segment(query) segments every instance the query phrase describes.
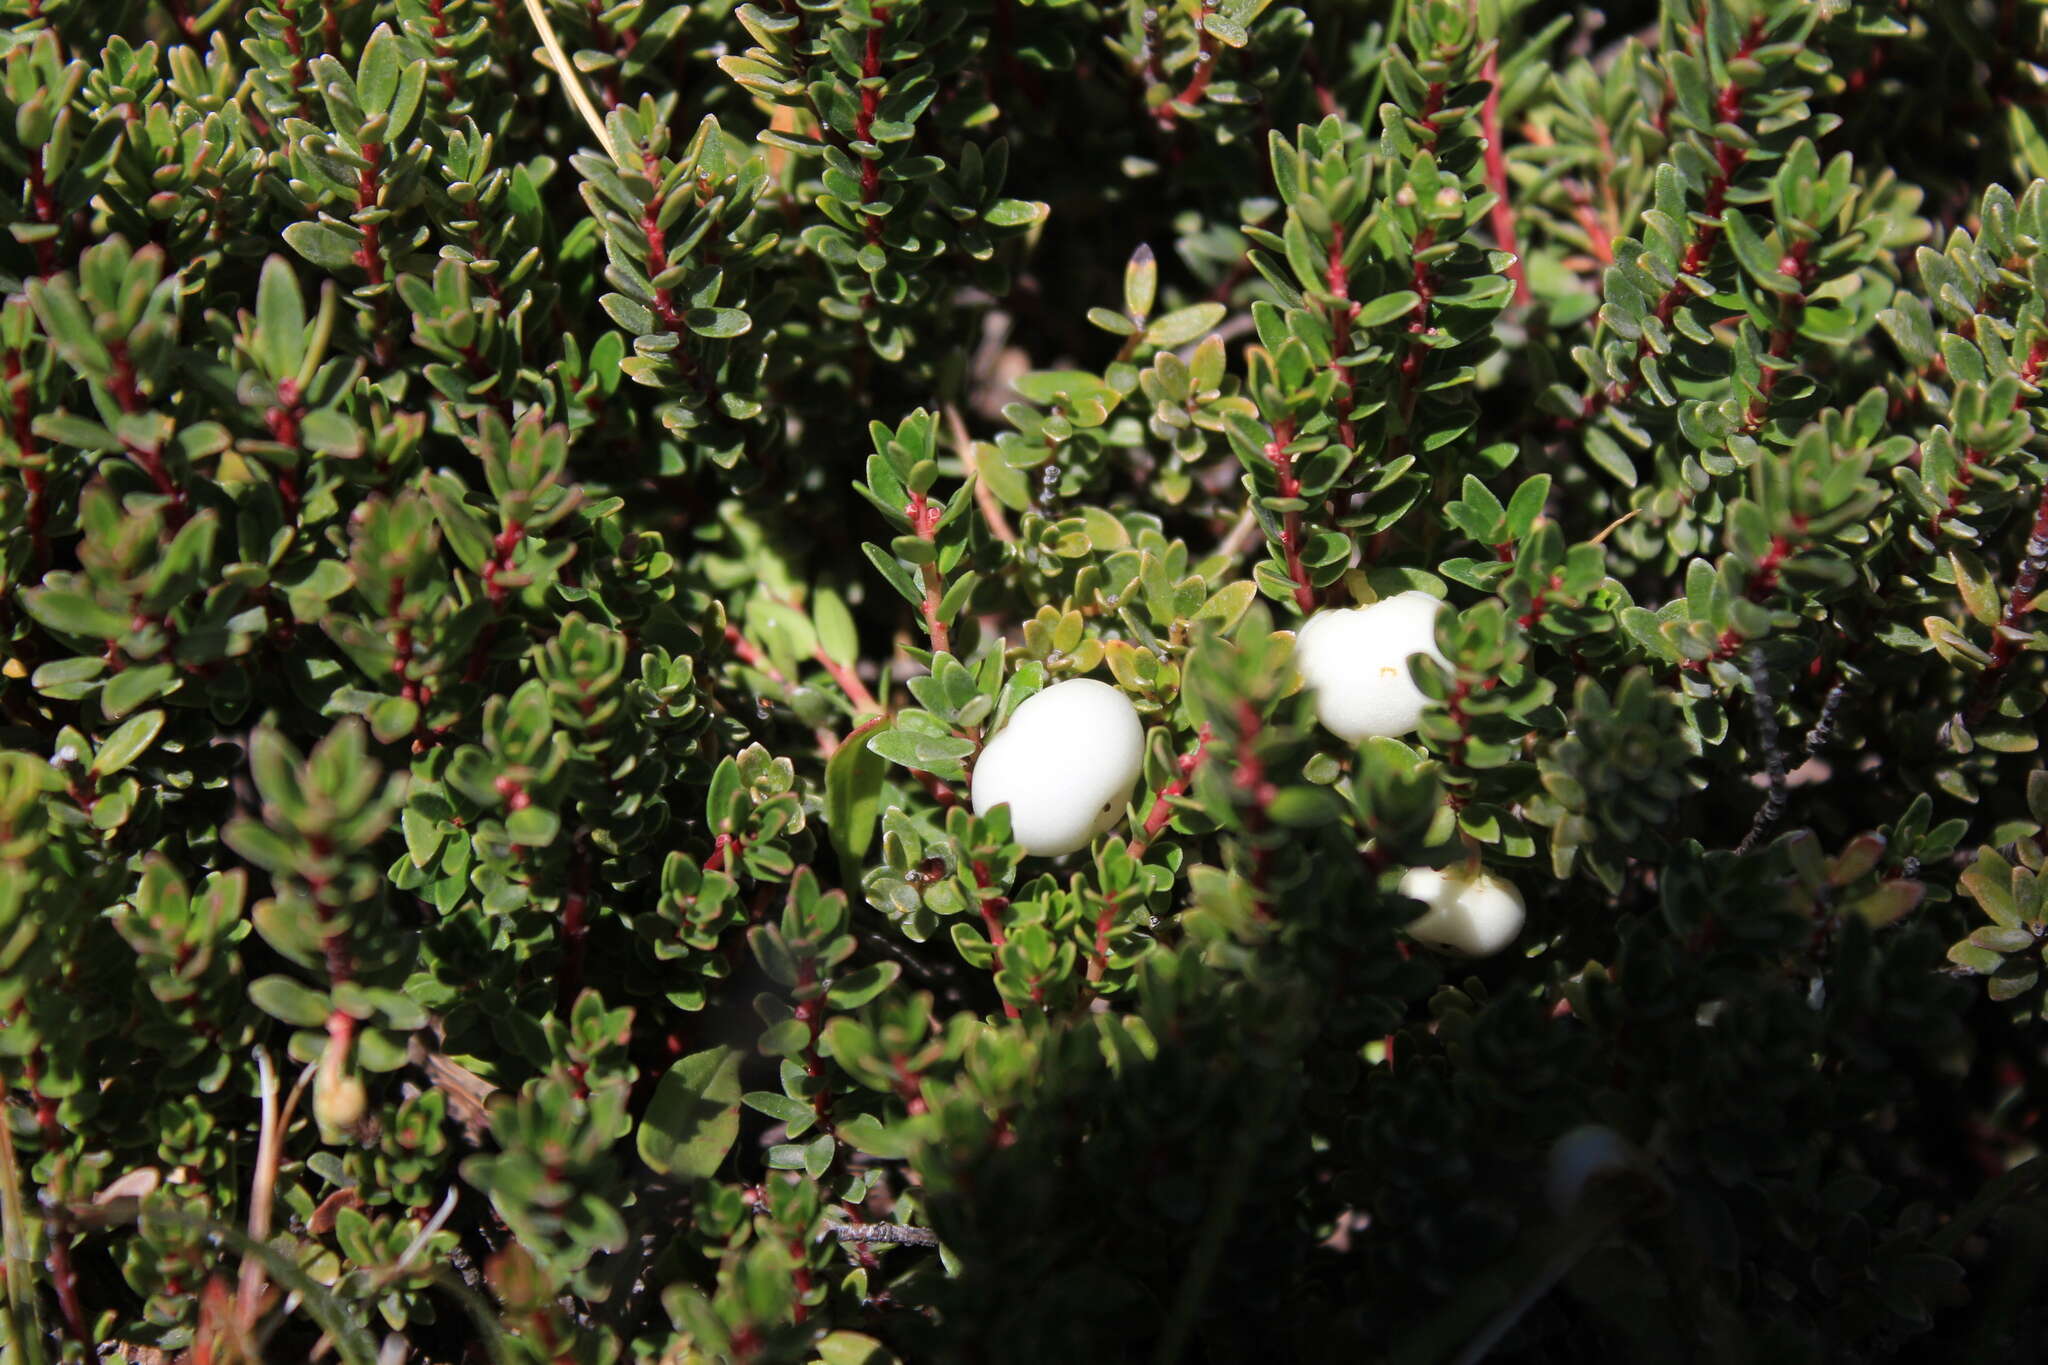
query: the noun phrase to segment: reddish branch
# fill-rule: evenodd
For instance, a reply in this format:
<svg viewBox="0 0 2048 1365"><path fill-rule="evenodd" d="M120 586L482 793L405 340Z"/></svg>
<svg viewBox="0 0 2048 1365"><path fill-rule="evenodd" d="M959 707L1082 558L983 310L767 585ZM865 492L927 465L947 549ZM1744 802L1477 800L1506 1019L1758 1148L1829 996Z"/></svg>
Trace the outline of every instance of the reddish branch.
<svg viewBox="0 0 2048 1365"><path fill-rule="evenodd" d="M996 954L996 967L1000 970L1000 950L1008 942L1001 918L1010 905L1006 896L985 894L992 889L991 875L986 864L976 859L972 864L972 873L977 889L977 900L981 916L992 947ZM1007 1018L1021 1018L1021 1011L1005 997L1002 1006Z"/></svg>
<svg viewBox="0 0 2048 1365"><path fill-rule="evenodd" d="M1487 182L1496 197L1490 212L1491 227L1498 247L1515 258L1506 269L1515 286L1513 300L1517 304L1527 304L1531 298L1519 250L1513 210L1510 202L1499 111L1498 46L1488 52L1481 77L1489 87L1481 112L1482 132L1486 145L1484 156Z"/></svg>
<svg viewBox="0 0 2048 1365"><path fill-rule="evenodd" d="M1193 775L1206 756L1212 733L1210 726L1205 723L1199 731L1197 745L1191 753L1181 756L1178 761L1178 776L1158 792L1145 818L1139 835L1131 839L1127 845L1127 855L1138 862L1170 821L1172 813L1171 800L1189 790Z"/></svg>
<svg viewBox="0 0 2048 1365"><path fill-rule="evenodd" d="M59 218L56 200L46 181L43 148L39 145L31 150L29 157L29 184L31 208L38 224L55 226ZM35 250L39 274L46 278L54 275L60 270L55 241L51 236L37 239Z"/></svg>
<svg viewBox="0 0 2048 1365"><path fill-rule="evenodd" d="M390 670L400 685L400 696L405 700L413 702L418 709L414 723L414 752L424 752L426 745L422 733L425 709L432 701L432 691L425 683L411 677L410 670L416 647L412 619L402 614L405 585L402 578L395 578L390 586L387 605L387 615L393 621L392 634L394 655Z"/></svg>
<svg viewBox="0 0 2048 1365"><path fill-rule="evenodd" d="M1961 451L1959 464L1955 472L1955 486L1949 492L1945 505L1934 514L1929 523L1928 532L1930 540L1937 540L1943 522L1960 507L1974 482L1976 468L1982 463L1984 456L1979 449L1965 446ZM2017 374L2024 386L2014 399L2012 409L2017 412L2024 404L2026 387L2034 385L2044 365L2048 365L2048 335L2033 340Z"/></svg>
<svg viewBox="0 0 2048 1365"><path fill-rule="evenodd" d="M912 769L913 774L942 808L948 809L959 804L959 796L948 784L934 774L926 770Z"/></svg>
<svg viewBox="0 0 2048 1365"><path fill-rule="evenodd" d="M1204 0L1196 20L1198 35L1198 49L1192 74L1182 90L1159 107L1156 117L1163 128L1170 128L1175 119L1198 106L1214 73L1217 56L1216 43L1204 22L1214 10L1211 0Z"/></svg>
<svg viewBox="0 0 2048 1365"><path fill-rule="evenodd" d="M265 423L276 441L303 454L301 426L306 409L297 380L289 377L278 382L276 397L278 401L265 412ZM296 519L301 497L296 467L282 467L277 472L276 479L278 491L288 516Z"/></svg>
<svg viewBox="0 0 2048 1365"><path fill-rule="evenodd" d="M1295 583L1294 595L1297 606L1305 613L1313 612L1316 605L1315 592L1302 558L1303 518L1300 508L1292 508L1282 513L1282 546L1290 579ZM1273 437L1264 448L1264 455L1276 473L1278 497L1299 500L1302 486L1293 469L1293 458L1286 448L1296 434L1293 419L1283 419L1275 424Z"/></svg>
<svg viewBox="0 0 2048 1365"><path fill-rule="evenodd" d="M855 143L872 143L871 130L879 109L884 31L890 18L887 5L877 4L872 7L873 22L867 30L863 55L860 105L856 118ZM879 157L860 155L862 206L874 205L879 199L881 192ZM878 214L864 213L866 237L870 243L879 243L882 233L882 220Z"/></svg>
<svg viewBox="0 0 2048 1365"><path fill-rule="evenodd" d="M736 657L787 691L792 685L789 679L733 625L729 623L725 627L724 638Z"/></svg>
<svg viewBox="0 0 2048 1365"><path fill-rule="evenodd" d="M1397 459L1407 453L1410 443L1408 431L1419 395L1425 348L1423 342L1429 331L1430 304L1433 296L1433 276L1421 257L1435 243L1435 226L1423 225L1411 244L1411 288L1418 296L1397 363L1397 407L1400 417L1400 428L1389 443L1388 460ZM1427 90L1420 119L1425 145L1433 152L1440 131L1435 120L1444 103L1445 89L1441 83L1432 83Z"/></svg>
<svg viewBox="0 0 2048 1365"><path fill-rule="evenodd" d="M1718 221L1726 206L1726 196L1733 178L1747 160L1746 150L1716 138L1712 148L1716 169L1707 182L1701 213L1712 221L1702 226L1688 247L1677 272L1678 277L1652 310L1661 328L1667 328L1680 305L1693 294L1685 279L1698 276L1708 267L1723 231ZM1587 396L1577 417L1559 420L1564 429L1590 420L1607 407L1627 400L1641 383L1640 362L1652 351L1651 331L1645 328L1637 343L1636 364L1626 377ZM1732 77L1716 96L1715 113L1721 122L1734 123L1741 114L1743 89ZM1731 61L1747 59L1762 43L1764 19L1760 14L1752 22Z"/></svg>
<svg viewBox="0 0 2048 1365"><path fill-rule="evenodd" d="M925 492L913 491L905 510L915 535L932 546L933 560L918 566L924 594L920 609L933 652L947 652L950 644L948 630L941 611L944 592L943 578L936 562L936 542L938 523L943 513L943 506L930 500Z"/></svg>
<svg viewBox="0 0 2048 1365"><path fill-rule="evenodd" d="M1352 325L1362 306L1350 298L1348 270L1344 260L1347 245L1345 229L1341 223L1333 223L1325 273L1325 285L1338 300L1329 313L1333 343L1331 369L1338 382L1339 415L1337 425L1340 440L1345 447L1355 450L1357 443L1354 423L1351 418L1354 390L1352 374L1343 358L1350 350Z"/></svg>
<svg viewBox="0 0 2048 1365"><path fill-rule="evenodd" d="M1795 549L1793 542L1784 535L1774 535L1745 584L1744 595L1749 601L1760 602L1779 587L1782 567ZM1681 660L1679 668L1687 672L1704 672L1709 664L1731 658L1749 641L1730 628L1721 632L1711 653L1704 658ZM1806 517L1794 514L1791 519L1791 528L1796 533L1803 533L1807 527Z"/></svg>
<svg viewBox="0 0 2048 1365"><path fill-rule="evenodd" d="M660 195L652 196L643 212L641 224L647 247L647 273L650 281L657 281L669 268L664 229L659 220L662 203ZM675 307L671 291L657 282L652 289L652 308L665 329L680 336L683 332L683 320ZM658 187L660 183L658 168L650 160L643 158L645 173L650 182Z"/></svg>
<svg viewBox="0 0 2048 1365"><path fill-rule="evenodd" d="M381 192L380 179L384 147L380 142L369 141L362 144L361 152L366 165L359 171L357 209L358 218L376 207ZM385 285L387 276L381 241L381 224L373 218L359 224L362 241L355 254L355 262L367 273L372 288ZM376 301L374 349L376 361L382 366L390 367L395 357L395 349L389 325L389 293L380 289Z"/></svg>
<svg viewBox="0 0 2048 1365"><path fill-rule="evenodd" d="M715 837L713 853L702 864L702 872L726 871L729 865L744 851L746 841L735 835L721 834Z"/></svg>
<svg viewBox="0 0 2048 1365"><path fill-rule="evenodd" d="M593 31L593 44L596 49L613 53L618 60L607 68L601 95L605 102L607 112L620 106L623 100L619 82L620 63L632 53L637 42L637 34L630 31L615 34L604 21L603 16L607 7L606 0L586 0L586 6Z"/></svg>
<svg viewBox="0 0 2048 1365"><path fill-rule="evenodd" d="M845 694L857 713L880 713L883 709L872 693L853 670L830 657L821 646L813 646L813 658L823 667Z"/></svg>
<svg viewBox="0 0 2048 1365"><path fill-rule="evenodd" d="M492 610L492 619L483 625L466 667L463 680L470 683L480 681L487 666L510 590L498 581L499 575L510 571L514 552L524 536L524 524L513 520L492 540L492 557L486 564L483 576L483 586Z"/></svg>
<svg viewBox="0 0 2048 1365"><path fill-rule="evenodd" d="M1794 243L1779 263L1779 271L1795 281L1798 287L1795 292L1781 296L1778 318L1770 340L1767 354L1769 361L1782 362L1789 359L1806 302L1806 291L1811 285L1813 269L1808 259L1811 243L1802 241ZM1750 401L1745 414L1745 428L1752 433L1761 427L1769 412L1769 402L1783 371L1777 364L1765 363L1759 379L1759 391Z"/></svg>
<svg viewBox="0 0 2048 1365"><path fill-rule="evenodd" d="M447 44L450 33L445 14L445 0L428 0L430 16L432 21L431 35L435 42L436 57L440 65L439 79L446 98L452 102L457 98L458 90L454 69L455 65L454 56Z"/></svg>
<svg viewBox="0 0 2048 1365"><path fill-rule="evenodd" d="M301 117L310 120L311 116L304 92L309 72L309 66L301 34L297 0L279 0L279 14L282 21L283 39L294 61L289 78L291 90L298 102L298 111Z"/></svg>
<svg viewBox="0 0 2048 1365"><path fill-rule="evenodd" d="M1085 979L1091 995L1106 971L1109 948L1109 936L1121 910L1121 892L1112 892L1105 895L1096 919L1094 938L1085 971Z"/></svg>
<svg viewBox="0 0 2048 1365"><path fill-rule="evenodd" d="M188 517L188 505L185 490L173 477L161 449L146 447L124 440L126 453L151 481L156 490L168 500L168 520L174 527L182 526ZM138 413L147 406L139 388L139 379L126 341L118 339L109 342L107 346L111 369L107 383L109 392L124 414Z"/></svg>
<svg viewBox="0 0 2048 1365"><path fill-rule="evenodd" d="M1618 216L1611 179L1613 155L1609 132L1604 122L1595 121L1598 155L1597 165L1602 177L1601 185L1605 216L1594 206L1592 194L1583 182L1573 177L1565 177L1560 182L1573 207L1573 217L1587 237L1587 245L1598 265L1603 267L1613 263L1612 230L1609 223ZM1525 121L1520 130L1525 141L1540 147L1555 146L1555 140L1543 125Z"/></svg>
<svg viewBox="0 0 2048 1365"><path fill-rule="evenodd" d="M1532 595L1530 608L1516 619L1518 627L1526 631L1531 629L1543 619L1548 607L1548 594L1562 586L1562 576L1553 572L1544 586L1537 589Z"/></svg>

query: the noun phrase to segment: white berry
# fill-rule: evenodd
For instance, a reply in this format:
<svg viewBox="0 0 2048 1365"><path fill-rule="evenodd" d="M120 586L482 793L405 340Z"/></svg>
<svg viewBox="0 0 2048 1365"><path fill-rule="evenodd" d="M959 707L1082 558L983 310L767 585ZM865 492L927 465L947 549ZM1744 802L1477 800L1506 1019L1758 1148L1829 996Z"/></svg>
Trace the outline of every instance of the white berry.
<svg viewBox="0 0 2048 1365"><path fill-rule="evenodd" d="M972 811L981 816L1000 804L1009 804L1013 837L1032 855L1055 856L1082 849L1121 819L1140 774L1143 756L1143 730L1135 708L1120 690L1097 681L1075 678L1047 688L1020 704L1005 727L985 747L971 776Z"/></svg>
<svg viewBox="0 0 2048 1365"><path fill-rule="evenodd" d="M1419 653L1449 666L1435 642L1435 624L1444 603L1425 592L1412 589L1362 608L1320 610L1297 633L1294 662L1306 685L1314 691L1319 721L1329 730L1354 743L1371 736L1399 736L1415 730L1428 700L1412 679L1408 660Z"/></svg>
<svg viewBox="0 0 2048 1365"><path fill-rule="evenodd" d="M1410 936L1428 945L1450 949L1474 957L1490 956L1513 942L1526 921L1523 897L1510 881L1484 872L1471 875L1428 868L1410 868L1399 883L1400 893L1428 905L1427 911L1405 927Z"/></svg>
<svg viewBox="0 0 2048 1365"><path fill-rule="evenodd" d="M1552 1144L1548 1157L1545 1190L1552 1211L1561 1217L1577 1208L1587 1186L1595 1179L1635 1168L1640 1162L1635 1148L1615 1130L1599 1124L1585 1124L1565 1133Z"/></svg>

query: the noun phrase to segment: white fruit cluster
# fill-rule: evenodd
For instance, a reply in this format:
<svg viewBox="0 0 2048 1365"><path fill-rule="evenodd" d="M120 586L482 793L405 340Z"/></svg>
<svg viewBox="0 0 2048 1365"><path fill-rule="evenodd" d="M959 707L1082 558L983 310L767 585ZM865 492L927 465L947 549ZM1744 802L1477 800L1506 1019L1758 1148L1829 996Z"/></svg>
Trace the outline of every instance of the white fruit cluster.
<svg viewBox="0 0 2048 1365"><path fill-rule="evenodd" d="M1399 884L1400 893L1428 905L1427 911L1406 926L1406 932L1420 942L1474 956L1488 956L1506 947L1519 935L1525 920L1525 902L1516 887L1505 879L1485 872L1469 873L1420 867L1407 870Z"/></svg>
<svg viewBox="0 0 2048 1365"><path fill-rule="evenodd" d="M1411 677L1409 660L1420 653L1449 666L1436 644L1435 625L1444 603L1423 591L1410 590L1362 608L1322 610L1311 617L1296 634L1295 663L1307 687L1314 693L1319 721L1332 732L1353 743L1372 736L1399 736L1415 730L1428 700Z"/></svg>
<svg viewBox="0 0 2048 1365"><path fill-rule="evenodd" d="M971 777L971 804L977 816L1003 804L1009 805L1013 837L1030 855L1055 856L1080 850L1121 820L1141 772L1144 731L1134 707L1121 691L1098 681L1076 678L1044 689L1019 705L1006 725L984 748Z"/></svg>

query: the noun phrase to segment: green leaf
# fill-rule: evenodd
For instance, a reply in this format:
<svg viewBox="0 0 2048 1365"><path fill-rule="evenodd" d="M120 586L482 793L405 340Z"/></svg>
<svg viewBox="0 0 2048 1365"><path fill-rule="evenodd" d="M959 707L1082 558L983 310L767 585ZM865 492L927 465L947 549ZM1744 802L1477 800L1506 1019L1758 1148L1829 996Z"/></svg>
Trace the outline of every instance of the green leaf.
<svg viewBox="0 0 2048 1365"><path fill-rule="evenodd" d="M737 337L750 331L751 319L745 311L732 308L692 308L684 314L684 323L697 335L718 339Z"/></svg>
<svg viewBox="0 0 2048 1365"><path fill-rule="evenodd" d="M913 606L922 605L924 598L923 591L906 568L882 547L865 541L861 547L863 552L895 591Z"/></svg>
<svg viewBox="0 0 2048 1365"><path fill-rule="evenodd" d="M505 823L507 835L513 843L528 847L545 847L553 842L559 830L560 820L556 812L538 805L529 805L508 815Z"/></svg>
<svg viewBox="0 0 2048 1365"><path fill-rule="evenodd" d="M303 221L290 224L282 232L288 244L310 263L330 272L341 271L356 265L360 239L341 227L321 221Z"/></svg>
<svg viewBox="0 0 2048 1365"><path fill-rule="evenodd" d="M112 733L101 746L90 768L94 776L106 776L121 771L147 750L161 732L165 723L165 713L158 708L134 716Z"/></svg>
<svg viewBox="0 0 2048 1365"><path fill-rule="evenodd" d="M983 219L991 226L999 228L1020 228L1044 219L1049 214L1049 207L1043 203L1013 199L1005 199L997 202L983 215Z"/></svg>
<svg viewBox="0 0 2048 1365"><path fill-rule="evenodd" d="M256 302L255 356L274 382L295 375L303 358L306 320L300 286L293 268L285 257L273 254L266 259L260 276Z"/></svg>
<svg viewBox="0 0 2048 1365"><path fill-rule="evenodd" d="M86 595L68 589L27 589L21 593L21 600L30 615L48 629L64 634L104 641L112 640L125 633L129 625L128 617L102 606Z"/></svg>
<svg viewBox="0 0 2048 1365"><path fill-rule="evenodd" d="M1222 303L1204 302L1168 313L1153 321L1147 328L1144 335L1145 344L1162 349L1178 347L1214 329L1223 319L1227 311Z"/></svg>
<svg viewBox="0 0 2048 1365"><path fill-rule="evenodd" d="M270 975L252 980L248 988L251 1001L265 1013L282 1022L297 1027L310 1029L323 1027L329 1018L331 1003L325 994L313 990L291 978L280 975Z"/></svg>
<svg viewBox="0 0 2048 1365"><path fill-rule="evenodd" d="M860 648L857 628L843 599L831 589L820 587L814 595L811 604L813 621L820 647L828 657L841 666L851 668L858 662Z"/></svg>
<svg viewBox="0 0 2048 1365"><path fill-rule="evenodd" d="M1421 303L1420 295L1413 290L1401 290L1378 297L1362 305L1353 320L1353 327L1362 330L1388 323L1404 316Z"/></svg>
<svg viewBox="0 0 2048 1365"><path fill-rule="evenodd" d="M1126 313L1129 319L1141 320L1149 317L1155 301L1158 270L1156 258L1150 245L1141 243L1133 252L1127 265L1124 280L1124 300Z"/></svg>
<svg viewBox="0 0 2048 1365"><path fill-rule="evenodd" d="M643 1162L656 1173L683 1179L708 1179L717 1172L738 1136L741 1093L739 1074L740 1052L733 1048L721 1046L694 1053L681 1059L662 1077L636 1134L636 1147Z"/></svg>
<svg viewBox="0 0 2048 1365"><path fill-rule="evenodd" d="M132 667L118 674L106 683L100 694L101 709L108 719L119 719L137 707L174 689L177 685L176 670L172 664L160 663L139 667Z"/></svg>
<svg viewBox="0 0 2048 1365"><path fill-rule="evenodd" d="M872 843L889 762L869 747L869 737L889 723L879 716L851 733L827 762L825 776L825 821L847 885L858 886L863 862Z"/></svg>
<svg viewBox="0 0 2048 1365"><path fill-rule="evenodd" d="M873 1337L846 1330L839 1330L829 1334L818 1342L815 1348L821 1365L899 1365L899 1358Z"/></svg>
<svg viewBox="0 0 2048 1365"><path fill-rule="evenodd" d="M852 972L843 974L834 980L828 992L828 999L833 1008L841 1010L857 1009L871 1001L896 981L902 972L900 964L893 961L884 961L869 964Z"/></svg>

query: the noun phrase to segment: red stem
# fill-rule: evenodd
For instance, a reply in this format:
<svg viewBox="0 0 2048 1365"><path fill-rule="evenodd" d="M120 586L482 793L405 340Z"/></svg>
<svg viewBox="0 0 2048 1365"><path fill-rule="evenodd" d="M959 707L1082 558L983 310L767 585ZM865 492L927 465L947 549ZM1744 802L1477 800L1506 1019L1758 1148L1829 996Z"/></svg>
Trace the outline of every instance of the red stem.
<svg viewBox="0 0 2048 1365"><path fill-rule="evenodd" d="M1498 248L1515 256L1507 271L1514 284L1513 302L1519 305L1530 303L1531 297L1519 251L1514 215L1509 195L1499 110L1500 89L1497 77L1498 51L1497 45L1485 58L1481 78L1490 86L1481 111L1482 134L1486 144L1484 156L1487 182L1496 197L1490 212L1490 222Z"/></svg>
<svg viewBox="0 0 2048 1365"><path fill-rule="evenodd" d="M384 150L383 144L373 141L362 143L361 152L366 164L359 174L356 210L359 214L375 208L380 192L380 171ZM355 262L366 271L371 287L382 286L386 281L386 267L381 248L381 224L373 220L359 225L364 238L355 255ZM389 291L378 293L375 320L374 354L379 366L390 367L395 357L395 349L389 324Z"/></svg>
<svg viewBox="0 0 2048 1365"><path fill-rule="evenodd" d="M303 91L308 77L309 67L301 34L297 0L279 0L279 16L283 20L284 40L293 58L293 67L289 78L292 91L297 97L299 114L310 121L310 110Z"/></svg>
<svg viewBox="0 0 2048 1365"><path fill-rule="evenodd" d="M1435 227L1427 224L1418 231L1411 245L1411 288L1419 297L1406 330L1397 368L1397 410L1401 419L1400 428L1389 442L1388 459L1397 459L1408 452L1410 441L1407 429L1415 408L1425 356L1421 343L1429 331L1430 304L1433 296L1433 278L1427 266L1418 258L1435 243ZM1445 86L1433 82L1427 90L1420 120L1432 151L1440 132L1434 120L1445 99Z"/></svg>
<svg viewBox="0 0 2048 1365"><path fill-rule="evenodd" d="M936 652L948 652L950 643L948 630L940 611L944 594L943 577L935 562L920 565L920 576L924 591L924 597L920 607L932 650ZM944 508L932 502L925 492L912 492L905 511L918 538L936 545L937 525Z"/></svg>
<svg viewBox="0 0 2048 1365"><path fill-rule="evenodd" d="M433 25L430 35L435 39L436 58L446 62L439 74L439 79L445 95L452 102L457 96L458 90L451 53L446 42L450 34L445 14L445 0L428 0L430 13Z"/></svg>
<svg viewBox="0 0 2048 1365"><path fill-rule="evenodd" d="M731 859L744 850L744 841L738 837L726 834L719 834L714 841L714 848L711 854L704 862L701 870L705 872L725 871Z"/></svg>
<svg viewBox="0 0 2048 1365"><path fill-rule="evenodd" d="M1768 354L1772 360L1784 360L1790 356L1806 301L1806 289L1810 286L1812 271L1807 259L1811 243L1803 241L1794 244L1779 263L1779 270L1799 283L1799 292L1781 296L1778 319L1769 343ZM1762 370L1759 380L1759 391L1750 401L1745 414L1745 428L1752 433L1761 427L1769 412L1769 400L1784 370L1767 365Z"/></svg>
<svg viewBox="0 0 2048 1365"><path fill-rule="evenodd" d="M827 672L846 695L858 714L864 712L880 713L883 709L866 686L853 670L831 658L820 645L813 649L813 657Z"/></svg>
<svg viewBox="0 0 2048 1365"><path fill-rule="evenodd" d="M1363 306L1351 300L1347 268L1344 262L1346 235L1342 223L1333 223L1331 242L1327 256L1325 284L1339 301L1329 314L1333 337L1333 358L1331 368L1339 384L1339 414L1337 424L1340 441L1348 448L1355 449L1357 444L1355 426L1350 416L1354 393L1352 373L1342 358L1351 349L1351 324Z"/></svg>
<svg viewBox="0 0 2048 1365"><path fill-rule="evenodd" d="M991 945L997 952L997 965L1000 966L1000 950L1008 941L1002 926L1002 914L1009 906L1008 898L1001 896L977 896L978 905ZM978 890L985 891L991 887L990 875L986 864L976 860L972 865L972 873ZM1006 1017L1014 1019L1022 1017L1020 1010L1005 997L1003 1007Z"/></svg>
<svg viewBox="0 0 2048 1365"><path fill-rule="evenodd" d="M630 32L623 35L615 35L602 18L606 7L605 0L587 0L587 10L593 30L593 44L595 48L612 52L621 59L630 54L638 36ZM607 113L620 106L623 101L618 79L619 65L615 62L607 71L601 95L605 102Z"/></svg>
<svg viewBox="0 0 2048 1365"><path fill-rule="evenodd" d="M1130 840L1127 845L1127 855L1134 861L1142 860L1144 854L1170 822L1172 814L1171 799L1185 793L1189 788L1194 773L1205 758L1212 735L1211 727L1205 723L1200 729L1195 749L1178 760L1178 776L1158 792L1143 822L1140 835Z"/></svg>
<svg viewBox="0 0 2048 1365"><path fill-rule="evenodd" d="M1316 605L1314 588L1302 561L1303 517L1300 509L1291 509L1282 514L1282 546L1290 578L1295 584L1294 595L1297 606L1305 614L1313 612ZM1285 447L1294 439L1295 424L1292 418L1275 422L1273 439L1266 446L1263 453L1276 472L1278 496L1298 500L1302 486L1292 470L1292 457Z"/></svg>
<svg viewBox="0 0 2048 1365"><path fill-rule="evenodd" d="M1961 454L1961 462L1956 472L1956 487L1950 490L1945 507L1938 510L1930 520L1928 533L1931 540L1937 538L1943 522L1960 507L1974 481L1974 469L1983 462L1983 453L1974 447L1964 447ZM2031 343L2027 355L2018 370L2023 386L2033 386L2044 365L2048 365L2048 336L2041 336ZM2017 411L2024 405L2025 387L2015 397L2011 410Z"/></svg>
<svg viewBox="0 0 2048 1365"><path fill-rule="evenodd" d="M1193 72L1188 82L1178 94L1160 106L1157 117L1162 127L1171 127L1174 119L1198 106L1214 73L1217 57L1216 42L1201 22L1214 10L1211 0L1204 0L1196 22L1198 33L1198 49Z"/></svg>
<svg viewBox="0 0 2048 1365"><path fill-rule="evenodd" d="M1106 971L1106 963L1109 950L1109 934L1114 925L1120 909L1120 893L1106 894L1096 919L1094 938L1084 977L1091 993Z"/></svg>
<svg viewBox="0 0 2048 1365"><path fill-rule="evenodd" d="M874 21L866 31L860 95L860 107L856 117L855 142L871 143L871 129L879 107L883 36L890 18L887 5L875 4L872 11ZM863 205L873 205L880 197L881 190L879 157L859 156ZM882 233L882 221L880 215L864 214L866 236L869 243L879 243Z"/></svg>
<svg viewBox="0 0 2048 1365"><path fill-rule="evenodd" d="M1607 407L1627 400L1641 383L1639 362L1653 350L1647 328L1637 343L1636 370L1615 384L1596 390L1584 400L1579 417L1559 419L1562 430L1590 420ZM1733 176L1747 160L1746 151L1716 139L1712 146L1717 169L1708 182L1702 206L1703 215L1717 221L1725 207L1727 192ZM1689 244L1678 271L1679 276L1697 276L1707 267L1723 233L1718 221L1706 224ZM1681 278L1666 291L1653 311L1659 323L1667 328L1678 308L1693 293ZM1741 113L1742 89L1732 78L1717 95L1716 112L1722 121L1733 122ZM1749 57L1762 42L1764 20L1756 17L1734 55L1735 61Z"/></svg>
<svg viewBox="0 0 2048 1365"><path fill-rule="evenodd" d="M55 198L45 180L44 151L40 145L31 150L29 158L29 184L31 207L39 224L52 225L60 221ZM38 273L46 278L57 274L59 267L59 259L54 240L46 238L37 241L35 245Z"/></svg>
<svg viewBox="0 0 2048 1365"><path fill-rule="evenodd" d="M515 521L507 525L492 541L493 557L485 566L483 585L494 616L479 633L463 676L463 682L474 683L480 681L488 664L489 653L494 644L510 591L497 581L497 575L510 569L512 556L524 534L523 523Z"/></svg>

